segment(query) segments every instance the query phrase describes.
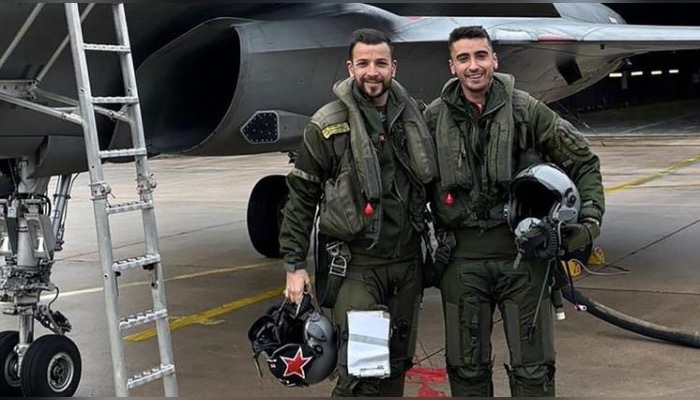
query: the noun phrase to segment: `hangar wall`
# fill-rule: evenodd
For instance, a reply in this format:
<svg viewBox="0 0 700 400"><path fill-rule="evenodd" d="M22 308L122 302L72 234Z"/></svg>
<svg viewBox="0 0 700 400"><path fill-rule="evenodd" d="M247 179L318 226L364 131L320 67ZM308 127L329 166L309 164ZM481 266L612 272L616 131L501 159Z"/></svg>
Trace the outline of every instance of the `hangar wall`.
<svg viewBox="0 0 700 400"><path fill-rule="evenodd" d="M680 100L700 99L700 50L652 53L631 58L631 63L620 70L622 76L608 77L597 84L553 106L564 107L569 111L575 113L583 113L594 110L619 108ZM696 26L700 25L693 3L619 3L603 3L618 13L630 24L685 26ZM668 73L676 69L678 73Z"/></svg>
<svg viewBox="0 0 700 400"><path fill-rule="evenodd" d="M700 99L700 51L661 52L643 55L631 59L631 64L623 67L617 73L612 74L595 85L571 97L558 102L555 106L566 107L569 111L578 113L604 109L621 108L663 102L693 99Z"/></svg>

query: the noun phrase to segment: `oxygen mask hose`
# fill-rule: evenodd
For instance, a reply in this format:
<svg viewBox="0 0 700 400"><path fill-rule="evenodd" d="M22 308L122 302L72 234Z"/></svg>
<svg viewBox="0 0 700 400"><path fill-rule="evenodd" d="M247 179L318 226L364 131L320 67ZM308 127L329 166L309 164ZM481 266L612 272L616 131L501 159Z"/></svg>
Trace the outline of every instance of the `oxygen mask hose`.
<svg viewBox="0 0 700 400"><path fill-rule="evenodd" d="M539 257L547 260L551 260L557 258L560 249L560 245L559 234L557 230L553 224L549 220L545 220L540 224L540 228L546 238L546 245Z"/></svg>

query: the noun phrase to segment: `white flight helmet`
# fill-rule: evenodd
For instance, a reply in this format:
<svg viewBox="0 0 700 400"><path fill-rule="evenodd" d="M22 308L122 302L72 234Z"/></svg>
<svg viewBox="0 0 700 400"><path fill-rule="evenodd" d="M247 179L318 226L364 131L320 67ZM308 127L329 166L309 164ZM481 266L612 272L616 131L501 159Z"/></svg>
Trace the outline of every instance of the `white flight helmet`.
<svg viewBox="0 0 700 400"><path fill-rule="evenodd" d="M533 222L532 218L539 219L549 218L555 223L576 223L581 205L580 195L574 183L560 168L553 164L546 163L533 165L518 173L510 185L509 200L504 211L510 228L515 232L521 222L527 222L529 226Z"/></svg>

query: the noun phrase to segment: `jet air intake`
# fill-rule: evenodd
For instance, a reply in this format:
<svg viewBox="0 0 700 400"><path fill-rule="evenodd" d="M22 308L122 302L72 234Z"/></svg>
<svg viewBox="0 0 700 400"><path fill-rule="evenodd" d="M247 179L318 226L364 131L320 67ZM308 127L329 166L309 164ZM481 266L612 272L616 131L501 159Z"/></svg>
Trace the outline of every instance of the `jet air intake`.
<svg viewBox="0 0 700 400"><path fill-rule="evenodd" d="M177 153L191 155L218 156L295 150L300 142L304 127L311 115L324 103L332 99L331 85L348 74L343 64L346 58L347 40L355 26L339 22L345 29L338 29L338 19L315 19L313 25L304 20L255 21L220 17L200 25L169 44L146 59L137 72L147 144L150 153ZM111 148L122 148L128 141L128 129L118 124Z"/></svg>

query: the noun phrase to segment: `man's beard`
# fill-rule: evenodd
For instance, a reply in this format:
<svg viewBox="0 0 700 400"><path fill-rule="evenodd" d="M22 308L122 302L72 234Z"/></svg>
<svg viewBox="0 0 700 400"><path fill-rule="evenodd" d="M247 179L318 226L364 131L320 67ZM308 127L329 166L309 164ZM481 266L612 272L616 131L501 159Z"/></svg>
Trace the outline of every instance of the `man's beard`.
<svg viewBox="0 0 700 400"><path fill-rule="evenodd" d="M372 99L381 97L389 91L391 87L392 79L387 80L389 81L372 82L362 81L359 86L362 92L367 98ZM373 84L381 84L381 90L377 94L373 94L369 92L364 88L366 83Z"/></svg>

